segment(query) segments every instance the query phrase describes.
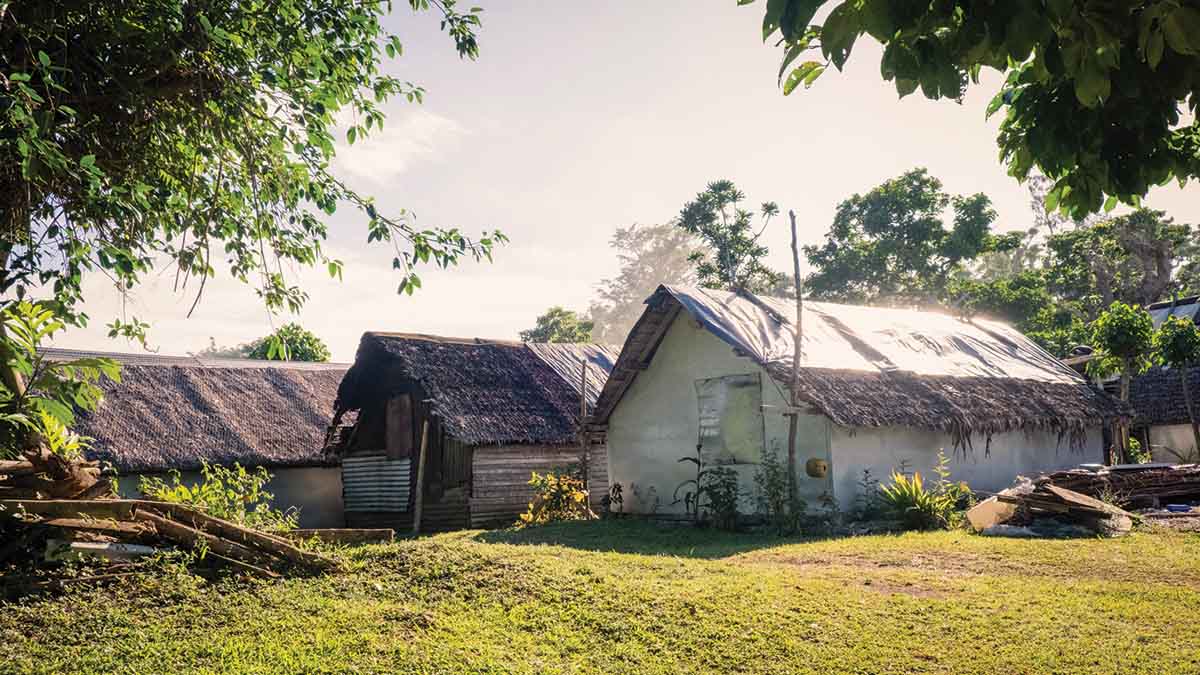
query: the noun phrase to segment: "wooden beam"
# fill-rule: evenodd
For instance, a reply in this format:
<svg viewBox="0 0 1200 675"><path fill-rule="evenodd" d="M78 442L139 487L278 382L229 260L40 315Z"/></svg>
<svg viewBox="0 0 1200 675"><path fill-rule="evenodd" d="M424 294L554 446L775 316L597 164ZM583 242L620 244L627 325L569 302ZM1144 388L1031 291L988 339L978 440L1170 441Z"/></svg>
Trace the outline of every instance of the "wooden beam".
<svg viewBox="0 0 1200 675"><path fill-rule="evenodd" d="M139 500L70 500L0 499L0 515L12 517L22 512L47 518L92 518L122 520L130 520Z"/></svg>
<svg viewBox="0 0 1200 675"><path fill-rule="evenodd" d="M413 526L412 533L418 536L420 532L423 504L424 483L427 455L428 431L429 423L427 418L423 424L419 454L415 500Z"/></svg>

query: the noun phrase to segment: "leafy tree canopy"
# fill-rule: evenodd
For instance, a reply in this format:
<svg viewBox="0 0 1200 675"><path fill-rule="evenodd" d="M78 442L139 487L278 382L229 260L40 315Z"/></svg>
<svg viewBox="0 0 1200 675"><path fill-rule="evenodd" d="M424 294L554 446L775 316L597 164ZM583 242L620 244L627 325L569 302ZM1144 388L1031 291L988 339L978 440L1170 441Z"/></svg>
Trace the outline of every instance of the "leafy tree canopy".
<svg viewBox="0 0 1200 675"><path fill-rule="evenodd" d="M1098 357L1089 362L1089 368L1101 375L1119 372L1123 374L1140 372L1151 364L1151 351L1154 330L1151 316L1139 306L1116 301L1092 323L1092 345L1099 350ZM1122 391L1122 400L1128 400L1127 392Z"/></svg>
<svg viewBox="0 0 1200 675"><path fill-rule="evenodd" d="M1003 2L899 2L884 0L767 0L762 28L763 39L777 39L785 51L779 74L785 95L801 85L810 86L831 65L841 71L849 59L856 41L866 34L884 45L879 72L903 97L919 89L926 98L961 100L967 88L978 83L982 68L992 68L1006 75L987 112L1005 111L998 142L1010 175L1024 180L1034 168L1055 182L1046 202L1078 216L1115 205L1118 200L1136 206L1151 187L1175 179L1183 183L1200 173L1200 125L1194 118L1200 99L1200 10L1194 3L1173 0L1118 2L1073 2L1069 0L1007 0ZM830 10L820 25L813 24L817 12L828 6ZM1194 116L1185 120L1184 107Z"/></svg>
<svg viewBox="0 0 1200 675"><path fill-rule="evenodd" d="M578 316L576 312L557 306L551 308L537 318L535 328L520 332L520 339L526 342L549 343L586 343L592 341L593 322Z"/></svg>
<svg viewBox="0 0 1200 675"><path fill-rule="evenodd" d="M212 0L131 0L127 2L76 2L69 0L18 0L0 3L0 196L0 293L49 293L55 312L73 322L87 321L80 309L83 273L98 269L125 290L137 284L159 258L174 263L180 282L195 276L199 291L223 258L234 277L254 285L268 307L296 309L307 299L304 291L284 278L281 262L323 266L338 277L343 263L325 256L326 218L344 204L359 210L366 225L366 239L393 245L401 291L410 293L421 284L414 267L429 260L444 268L463 257L486 258L503 236L493 232L471 239L456 229L423 228L404 212L390 217L331 173L336 119L350 119L345 139L352 144L383 127L382 103L396 96L419 102L424 89L381 72L381 62L401 54L400 40L381 29L380 18L392 5L383 0ZM414 12L436 8L461 57L475 58L478 13L456 11L456 0L408 0ZM145 323L114 321L113 333L141 334Z"/></svg>
<svg viewBox="0 0 1200 675"><path fill-rule="evenodd" d="M1176 368L1181 368L1194 365L1200 361L1200 330L1193 321L1173 316L1168 316L1154 336L1154 347L1157 354L1164 363Z"/></svg>
<svg viewBox="0 0 1200 675"><path fill-rule="evenodd" d="M330 358L331 354L327 346L319 337L295 323L288 323L273 333L251 343L246 355L249 359L313 362L327 362Z"/></svg>
<svg viewBox="0 0 1200 675"><path fill-rule="evenodd" d="M602 280L588 312L594 324L592 337L597 343L621 345L645 308L644 301L661 284L690 284L695 282L695 272L689 256L698 249L694 236L673 224L647 226L635 224L625 228L618 228L610 241L610 247L616 251L620 269L617 276Z"/></svg>
<svg viewBox="0 0 1200 675"><path fill-rule="evenodd" d="M708 249L694 252L689 259L695 264L699 283L706 288L742 289L752 292L766 292L778 284L781 275L767 267L763 261L769 250L757 241L773 216L780 212L775 202L765 202L760 207L761 226L756 233L753 228L754 213L741 207L746 195L729 180L719 180L711 183L681 210L677 224L686 232L697 237Z"/></svg>
<svg viewBox="0 0 1200 675"><path fill-rule="evenodd" d="M1055 294L1067 300L1081 302L1092 316L1115 301L1146 305L1187 289L1194 281L1198 252L1190 224L1177 224L1162 211L1139 209L1132 213L1053 234L1046 239L1051 259L1046 268L1048 281Z"/></svg>
<svg viewBox="0 0 1200 675"><path fill-rule="evenodd" d="M923 169L914 169L861 195L856 194L840 204L823 246L805 246L805 255L815 270L805 283L814 298L867 304L898 302L936 302L941 298L951 277L985 252L1016 248L1020 242L1020 234L996 235L989 230L997 217L986 195L952 196L944 192L941 182ZM952 223L945 222L948 209L952 214Z"/></svg>

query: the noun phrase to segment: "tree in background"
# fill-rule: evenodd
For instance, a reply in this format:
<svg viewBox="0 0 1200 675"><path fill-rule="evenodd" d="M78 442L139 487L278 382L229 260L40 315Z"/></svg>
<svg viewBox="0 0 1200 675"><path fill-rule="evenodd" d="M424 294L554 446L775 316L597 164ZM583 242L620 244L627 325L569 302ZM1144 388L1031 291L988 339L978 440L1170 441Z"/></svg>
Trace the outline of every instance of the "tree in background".
<svg viewBox="0 0 1200 675"><path fill-rule="evenodd" d="M1177 224L1163 212L1142 208L1129 214L1079 226L1048 236L1046 244L1050 254L1046 267L1048 282L1054 293L1065 301L1079 303L1086 313L1093 317L1115 301L1146 305L1186 290L1187 281L1176 274L1182 269L1195 270L1198 256L1191 225Z"/></svg>
<svg viewBox="0 0 1200 675"><path fill-rule="evenodd" d="M382 60L400 54L400 41L382 30L380 18L392 5L383 1L223 0L201 3L178 0L137 0L119 3L81 3L65 0L0 2L0 206L0 293L20 297L41 293L60 317L79 324L88 319L79 309L84 273L98 269L129 290L161 259L175 265L180 288L192 277L197 299L222 258L234 277L253 284L269 309L297 309L307 297L284 277L282 262L321 266L340 277L342 262L325 256L326 218L341 204L358 209L366 225L366 240L388 242L395 250L393 266L401 271L400 291L411 292L421 284L414 267L430 260L445 268L463 257L486 258L503 236L486 232L476 240L454 229L422 229L406 214L390 218L331 173L336 119L350 119L345 139L352 144L383 126L382 102L396 96L419 102L424 89L381 72ZM436 7L461 57L476 58L478 14L457 12L455 0L409 0L414 12ZM136 320L111 323L112 334L142 336L147 325Z"/></svg>
<svg viewBox="0 0 1200 675"><path fill-rule="evenodd" d="M1200 361L1200 331L1192 320L1170 316L1163 323L1154 337L1154 351L1159 360L1179 372L1186 407L1192 430L1195 450L1200 452L1200 427L1198 423L1188 379L1189 370Z"/></svg>
<svg viewBox="0 0 1200 675"><path fill-rule="evenodd" d="M593 323L592 337L596 343L621 345L645 308L644 302L660 284L693 284L696 279L690 256L698 250L694 236L673 224L647 226L634 224L626 228L618 228L609 243L617 253L620 270L616 277L603 279L599 284L596 298L589 307L588 313Z"/></svg>
<svg viewBox="0 0 1200 675"><path fill-rule="evenodd" d="M785 95L802 85L809 86L831 65L842 70L858 37L868 35L883 44L880 73L903 97L919 89L926 98L960 100L986 66L1006 76L987 113L1005 112L998 141L1010 174L1023 181L1035 167L1055 183L1046 198L1049 208L1061 208L1079 217L1121 201L1136 206L1151 187L1175 179L1183 182L1200 175L1200 122L1181 116L1181 109L1200 95L1200 9L1186 2L1092 2L898 3L885 0L767 0L762 28L763 40L778 40L785 51L779 75ZM832 8L820 25L812 24L818 10Z"/></svg>
<svg viewBox="0 0 1200 675"><path fill-rule="evenodd" d="M584 318L579 317L575 311L567 310L560 306L554 306L537 318L535 328L520 332L520 339L525 342L548 343L587 343L592 341L593 322Z"/></svg>
<svg viewBox="0 0 1200 675"><path fill-rule="evenodd" d="M245 358L264 360L273 360L311 362L328 362L331 354L327 346L319 337L295 323L288 323L269 335L259 339L250 344Z"/></svg>
<svg viewBox="0 0 1200 675"><path fill-rule="evenodd" d="M861 195L856 194L840 204L823 246L804 246L805 255L815 271L805 283L814 298L865 304L912 303L936 303L944 297L950 279L965 272L965 265L987 252L1015 249L1020 243L1020 235L993 235L989 229L997 217L986 195L950 196L943 190L942 183L923 169L914 169ZM953 223L944 222L947 209L952 209Z"/></svg>
<svg viewBox="0 0 1200 675"><path fill-rule="evenodd" d="M780 275L770 269L762 262L769 250L757 241L773 216L780 212L774 202L764 202L760 208L761 226L757 233L753 230L754 213L739 206L746 196L730 180L719 180L711 183L681 210L677 224L686 232L697 237L708 249L694 252L688 258L695 264L698 281L703 287L730 290L740 289L755 293L764 292L778 284Z"/></svg>
<svg viewBox="0 0 1200 675"><path fill-rule="evenodd" d="M189 352L189 355L197 357L206 358L243 359L249 358L249 353L253 346L253 343L245 343L234 346L221 346L216 343L214 338L210 336L208 346L196 352Z"/></svg>
<svg viewBox="0 0 1200 675"><path fill-rule="evenodd" d="M1102 377L1120 373L1120 400L1128 404L1132 376L1143 372L1151 365L1153 354L1153 323L1150 315L1139 306L1116 301L1099 315L1091 325L1092 335L1092 346L1097 349L1096 355L1088 364L1089 372ZM1127 421L1122 423L1119 431L1117 447L1120 453L1119 461L1129 461L1129 429Z"/></svg>

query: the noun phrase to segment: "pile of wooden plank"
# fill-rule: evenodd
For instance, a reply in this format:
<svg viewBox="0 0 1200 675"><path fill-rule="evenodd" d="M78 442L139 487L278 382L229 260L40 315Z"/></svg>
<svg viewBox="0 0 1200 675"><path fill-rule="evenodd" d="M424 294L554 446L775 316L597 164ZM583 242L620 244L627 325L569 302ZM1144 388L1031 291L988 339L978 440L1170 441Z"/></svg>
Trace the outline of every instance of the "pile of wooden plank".
<svg viewBox="0 0 1200 675"><path fill-rule="evenodd" d="M1155 508L1168 504L1200 501L1200 465L1145 464L1102 468L1091 470L1083 468L1059 471L1044 475L1034 481L1036 485L1050 484L1093 497L1103 497L1118 501L1130 509Z"/></svg>
<svg viewBox="0 0 1200 675"><path fill-rule="evenodd" d="M1126 533L1132 528L1135 517L1123 509L1095 498L1041 480L1034 482L1022 480L1013 487L1003 491L981 502L966 513L968 521L975 530L987 534L1014 536L1048 536L1077 534L1081 532L1095 533L1113 536Z"/></svg>
<svg viewBox="0 0 1200 675"><path fill-rule="evenodd" d="M0 567L22 557L29 559L46 541L102 545L77 547L98 554L106 551L104 545L121 555L140 550L156 550L167 547L204 552L203 560L244 573L271 578L290 573L321 573L335 570L340 565L335 559L301 548L283 536L247 528L209 515L196 508L176 503L114 498L108 481L101 479L99 468L87 462L67 460L44 451L27 454L21 461L0 461Z"/></svg>
<svg viewBox="0 0 1200 675"><path fill-rule="evenodd" d="M317 573L335 570L339 564L332 558L300 548L284 537L243 527L234 523L210 516L191 506L145 500L108 499L86 500L6 500L0 500L0 517L17 520L26 525L29 538L44 533L37 530L48 528L62 539L177 547L189 550L204 550L206 558L239 571L270 578L292 572Z"/></svg>

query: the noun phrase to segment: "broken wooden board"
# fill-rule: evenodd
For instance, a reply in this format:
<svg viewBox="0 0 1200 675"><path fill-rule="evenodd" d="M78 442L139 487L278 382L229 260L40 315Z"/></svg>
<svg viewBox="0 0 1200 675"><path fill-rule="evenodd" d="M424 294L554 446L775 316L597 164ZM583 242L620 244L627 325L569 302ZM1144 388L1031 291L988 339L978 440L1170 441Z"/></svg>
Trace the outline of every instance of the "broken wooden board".
<svg viewBox="0 0 1200 675"><path fill-rule="evenodd" d="M980 502L966 512L966 516L972 528L978 532L995 525L1005 523L1015 515L1018 509L1015 503L1001 500L994 496Z"/></svg>

